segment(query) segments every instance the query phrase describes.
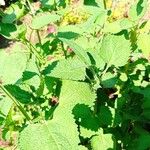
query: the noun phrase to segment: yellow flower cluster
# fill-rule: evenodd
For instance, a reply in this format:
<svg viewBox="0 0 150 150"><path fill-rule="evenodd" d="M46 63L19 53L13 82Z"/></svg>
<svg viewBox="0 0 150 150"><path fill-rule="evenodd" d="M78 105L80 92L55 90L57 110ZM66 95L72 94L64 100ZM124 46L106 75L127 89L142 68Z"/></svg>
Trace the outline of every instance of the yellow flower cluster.
<svg viewBox="0 0 150 150"><path fill-rule="evenodd" d="M89 16L88 13L85 12L85 11L77 9L72 9L72 10L66 13L63 18L61 23L62 25L66 25L70 24L68 25L74 24L78 24L87 20L88 16Z"/></svg>

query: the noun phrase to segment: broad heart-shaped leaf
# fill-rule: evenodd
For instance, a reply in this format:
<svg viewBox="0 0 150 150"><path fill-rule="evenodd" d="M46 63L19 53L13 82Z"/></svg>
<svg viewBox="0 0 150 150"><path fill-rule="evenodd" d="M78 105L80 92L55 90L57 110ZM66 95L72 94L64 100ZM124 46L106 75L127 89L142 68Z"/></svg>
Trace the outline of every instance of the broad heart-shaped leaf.
<svg viewBox="0 0 150 150"><path fill-rule="evenodd" d="M59 38L59 39L69 46L71 48L72 48L75 53L86 65L90 66L91 64L90 60L86 51L72 40L68 40L63 38Z"/></svg>
<svg viewBox="0 0 150 150"><path fill-rule="evenodd" d="M45 70L47 73L47 75L52 77L69 80L84 80L85 78L86 71L85 73L86 66L83 62L76 57L73 58L69 59L60 60L56 66L55 66L53 70L52 68L48 66L46 70Z"/></svg>
<svg viewBox="0 0 150 150"><path fill-rule="evenodd" d="M39 14L33 18L31 27L34 29L39 29L51 23L55 22L60 19L60 16L55 14L45 13L41 13L43 14Z"/></svg>
<svg viewBox="0 0 150 150"><path fill-rule="evenodd" d="M70 128L70 124L61 124L61 122L53 120L52 120L39 124L31 124L24 129L21 133L19 139L19 146L20 150L78 150L78 144L72 135L72 130L68 129L69 126Z"/></svg>
<svg viewBox="0 0 150 150"><path fill-rule="evenodd" d="M22 47L16 44L13 48L5 50L0 50L0 79L3 84L14 84L19 79L22 77L22 74L26 67L27 56L26 55L23 49L20 48Z"/></svg>
<svg viewBox="0 0 150 150"><path fill-rule="evenodd" d="M144 56L148 59L150 56L150 35L148 34L140 34L138 37L137 44L140 50L141 48L142 51Z"/></svg>
<svg viewBox="0 0 150 150"><path fill-rule="evenodd" d="M74 115L71 113L73 113L73 109L75 108L77 104L84 104L90 106L88 107L92 107L94 104L94 103L96 96L94 92L95 91L92 91L90 87L87 83L74 81L66 80L65 79L62 83L61 91L59 100L59 104L54 113L53 119L57 119L58 122L62 123L62 126L67 125L67 129L69 126L69 131L72 131L72 136L74 136L74 140L76 140L76 142L79 142L78 135L79 135L78 131L77 126L75 123Z"/></svg>
<svg viewBox="0 0 150 150"><path fill-rule="evenodd" d="M60 112L68 112L72 113L73 108L78 104L84 104L90 106L88 107L92 107L94 104L94 103L96 96L95 92L93 91L88 83L75 81L65 80L63 80L62 83L61 91L60 95L59 104L55 112L59 113Z"/></svg>
<svg viewBox="0 0 150 150"><path fill-rule="evenodd" d="M130 54L130 42L127 40L126 40L124 36L108 35L106 35L103 39L102 44L100 50L99 56L103 59L106 64L107 62L107 66L109 66L113 65L117 67L122 66L126 64L129 58Z"/></svg>
<svg viewBox="0 0 150 150"><path fill-rule="evenodd" d="M113 143L112 135L110 134L103 134L102 131L99 135L95 136L91 139L91 144L92 150L104 150L113 149L114 141Z"/></svg>

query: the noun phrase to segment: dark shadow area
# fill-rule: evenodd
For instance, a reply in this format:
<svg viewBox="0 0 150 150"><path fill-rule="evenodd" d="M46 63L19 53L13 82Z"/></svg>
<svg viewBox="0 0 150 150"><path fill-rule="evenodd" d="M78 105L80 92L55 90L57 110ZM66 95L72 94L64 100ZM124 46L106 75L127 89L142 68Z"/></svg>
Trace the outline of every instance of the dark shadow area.
<svg viewBox="0 0 150 150"><path fill-rule="evenodd" d="M7 39L1 35L0 36L0 49L6 48L10 46L12 42L12 40Z"/></svg>
<svg viewBox="0 0 150 150"><path fill-rule="evenodd" d="M95 0L84 0L84 4L87 5L98 6Z"/></svg>
<svg viewBox="0 0 150 150"><path fill-rule="evenodd" d="M72 112L74 116L75 119L77 119L75 120L79 122L79 126L81 126L87 129L89 129L93 131L98 131L99 127L99 121L98 119L91 110L88 106L89 105L82 104L78 104L73 108Z"/></svg>

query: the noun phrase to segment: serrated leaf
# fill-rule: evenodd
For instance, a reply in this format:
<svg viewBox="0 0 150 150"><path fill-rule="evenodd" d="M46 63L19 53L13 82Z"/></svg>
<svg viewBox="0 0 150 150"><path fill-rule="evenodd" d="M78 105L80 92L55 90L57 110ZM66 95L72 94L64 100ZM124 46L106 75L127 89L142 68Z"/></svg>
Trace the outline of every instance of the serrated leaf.
<svg viewBox="0 0 150 150"><path fill-rule="evenodd" d="M47 67L46 72L48 73L45 75L49 76L66 80L84 80L85 78L85 73L86 75L85 71L86 67L84 63L77 58L71 58L73 59L61 60L60 60L56 66L55 66L53 70L51 67Z"/></svg>
<svg viewBox="0 0 150 150"><path fill-rule="evenodd" d="M95 136L91 139L91 144L92 150L104 150L113 149L114 141L113 143L112 135L110 134L103 134L102 131L99 135Z"/></svg>
<svg viewBox="0 0 150 150"><path fill-rule="evenodd" d="M65 38L60 38L60 40L67 44L70 48L72 48L75 53L86 65L90 66L91 62L90 64L90 60L85 50L74 42L75 41L64 39Z"/></svg>
<svg viewBox="0 0 150 150"><path fill-rule="evenodd" d="M55 14L45 13L41 13L43 14L39 14L33 18L31 26L33 29L39 29L51 23L53 23L60 19L60 16Z"/></svg>
<svg viewBox="0 0 150 150"><path fill-rule="evenodd" d="M68 128L66 128L66 125L64 126L58 122L54 120L53 120L39 124L32 124L27 127L21 132L19 140L19 144L20 150L59 150L69 150L73 149L74 150L78 150L78 144L72 135L72 130L69 130L69 132L68 132ZM69 127L69 124L68 125Z"/></svg>
<svg viewBox="0 0 150 150"><path fill-rule="evenodd" d="M84 104L90 106L88 107L92 107L94 104L94 103L96 96L94 92L95 91L92 91L89 85L89 84L82 82L72 81L68 80L64 80L62 83L61 91L59 100L59 104L54 113L54 118L58 120L57 121L62 123L63 125L65 124L68 126L69 123L69 130L71 130L75 139L77 140L77 138L79 135L77 127L73 114L73 110L77 104ZM78 140L79 142L79 139Z"/></svg>
<svg viewBox="0 0 150 150"><path fill-rule="evenodd" d="M72 110L75 105L78 104L84 104L90 106L88 107L92 107L94 104L94 102L96 97L95 92L91 89L90 85L84 82L80 82L67 80L64 80L62 83L60 98L59 107L58 105L57 111L60 107L64 107L62 108L65 109ZM62 111L64 111L63 109Z"/></svg>
<svg viewBox="0 0 150 150"><path fill-rule="evenodd" d="M18 86L14 85L6 85L5 87L12 96L16 98L19 102L26 104L30 102L31 102L32 94L22 89Z"/></svg>
<svg viewBox="0 0 150 150"><path fill-rule="evenodd" d="M73 113L74 117L79 123L80 136L84 137L85 138L89 138L96 134L97 133L100 126L99 127L99 122L98 118L94 115L93 111L88 107L88 105L81 104L77 104L73 109Z"/></svg>
<svg viewBox="0 0 150 150"><path fill-rule="evenodd" d="M26 67L27 56L26 56L25 52L21 49L19 45L14 46L11 50L10 48L10 51L4 50L0 50L0 78L1 82L5 85L6 84L14 84L19 79L22 77L22 74Z"/></svg>
<svg viewBox="0 0 150 150"><path fill-rule="evenodd" d="M109 67L112 65L116 66L117 67L122 66L126 64L129 58L130 54L130 42L127 40L126 40L124 36L123 36L108 35L103 38L102 45L100 49L99 55Z"/></svg>
<svg viewBox="0 0 150 150"><path fill-rule="evenodd" d="M150 35L148 34L140 34L138 37L137 44L139 48L140 49L141 49L144 56L148 59L150 56L150 43L149 45L150 41Z"/></svg>

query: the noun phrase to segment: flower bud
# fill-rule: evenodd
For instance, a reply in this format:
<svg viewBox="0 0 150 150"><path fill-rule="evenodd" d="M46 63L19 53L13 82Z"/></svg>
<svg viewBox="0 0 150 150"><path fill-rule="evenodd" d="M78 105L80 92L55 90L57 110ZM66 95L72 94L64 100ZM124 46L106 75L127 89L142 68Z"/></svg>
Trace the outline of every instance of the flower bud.
<svg viewBox="0 0 150 150"><path fill-rule="evenodd" d="M49 25L47 29L47 33L50 34L56 33L56 27L53 25Z"/></svg>

